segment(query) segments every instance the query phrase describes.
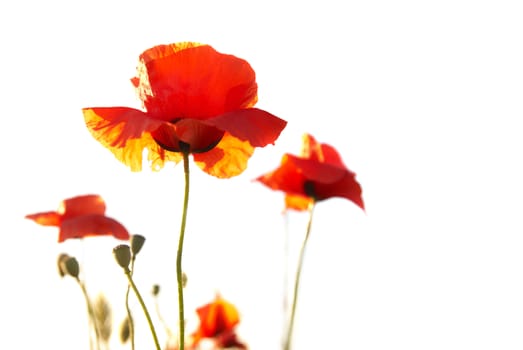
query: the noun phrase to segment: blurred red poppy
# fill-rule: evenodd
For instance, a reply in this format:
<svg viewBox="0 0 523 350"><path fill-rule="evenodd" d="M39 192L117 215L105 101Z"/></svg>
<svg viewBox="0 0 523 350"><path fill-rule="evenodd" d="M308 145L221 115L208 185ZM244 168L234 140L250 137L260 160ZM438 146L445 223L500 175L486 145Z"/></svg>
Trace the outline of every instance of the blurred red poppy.
<svg viewBox="0 0 523 350"><path fill-rule="evenodd" d="M152 47L141 54L137 76L131 80L143 105L145 111L126 107L106 107L84 108L83 113L86 124L92 135L133 171L140 171L142 166L142 153L146 148L153 170L160 170L166 161L179 162L182 158L181 151L191 153L197 165L204 171L216 177L227 178L237 175L244 171L255 147L262 147L274 143L286 125L285 121L261 109L253 108L257 101L257 85L254 72L248 62L235 56L219 53L210 46L191 42L183 42Z"/></svg>
<svg viewBox="0 0 523 350"><path fill-rule="evenodd" d="M58 242L63 242L68 239L77 238L82 238L90 236L112 236L121 240L129 240L129 234L126 228L119 222L105 215L106 206L104 200L98 195L84 195L63 200L60 204L58 211L43 212L26 215L25 218L32 220L41 225L46 226L55 226L59 227L59 231Z"/></svg>
<svg viewBox="0 0 523 350"><path fill-rule="evenodd" d="M273 171L261 176L256 179L273 190L279 190L285 192L285 205L286 209L304 210L308 208L311 203L334 197L339 197L348 199L364 210L361 186L355 179L356 175L345 166L338 152L331 145L318 143L311 135L307 134L303 138L302 151L300 157L286 153L282 158L280 166Z"/></svg>
<svg viewBox="0 0 523 350"><path fill-rule="evenodd" d="M196 310L200 321L200 325L196 332L192 334L192 345L194 346L204 339L212 340L217 349L233 348L246 349L246 345L240 342L235 332L235 326L240 322L239 314L235 306L217 294L214 301L201 307Z"/></svg>

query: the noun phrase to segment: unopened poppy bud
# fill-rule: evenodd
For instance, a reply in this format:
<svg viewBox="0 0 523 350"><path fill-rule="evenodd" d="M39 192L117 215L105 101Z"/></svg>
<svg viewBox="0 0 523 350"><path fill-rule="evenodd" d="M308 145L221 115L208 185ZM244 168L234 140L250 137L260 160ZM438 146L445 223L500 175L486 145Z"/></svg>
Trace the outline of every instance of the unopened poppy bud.
<svg viewBox="0 0 523 350"><path fill-rule="evenodd" d="M130 336L130 321L128 317L126 317L123 321L120 326L120 333L119 331L120 340L122 344L127 342L129 340Z"/></svg>
<svg viewBox="0 0 523 350"><path fill-rule="evenodd" d="M136 235L132 235L130 241L132 254L135 255L136 255L139 253L143 246L145 242L145 238L144 236L135 234Z"/></svg>
<svg viewBox="0 0 523 350"><path fill-rule="evenodd" d="M65 260L69 258L69 255L64 253L60 253L62 254L59 254L57 261L58 272L60 276L61 277L63 278L67 273L67 272L64 265L65 261Z"/></svg>
<svg viewBox="0 0 523 350"><path fill-rule="evenodd" d="M116 246L113 250L113 253L117 262L123 269L127 271L131 260L131 254L130 247L127 245L124 244Z"/></svg>
<svg viewBox="0 0 523 350"><path fill-rule="evenodd" d="M66 257L63 264L63 269L66 273L67 274L75 278L78 278L79 274L79 270L80 270L78 261L73 257Z"/></svg>
<svg viewBox="0 0 523 350"><path fill-rule="evenodd" d="M187 284L188 278L186 273L184 272L182 272L182 287L185 288Z"/></svg>
<svg viewBox="0 0 523 350"><path fill-rule="evenodd" d="M158 284L154 284L152 288L152 291L151 292L153 296L157 296L159 294L160 290L160 286Z"/></svg>

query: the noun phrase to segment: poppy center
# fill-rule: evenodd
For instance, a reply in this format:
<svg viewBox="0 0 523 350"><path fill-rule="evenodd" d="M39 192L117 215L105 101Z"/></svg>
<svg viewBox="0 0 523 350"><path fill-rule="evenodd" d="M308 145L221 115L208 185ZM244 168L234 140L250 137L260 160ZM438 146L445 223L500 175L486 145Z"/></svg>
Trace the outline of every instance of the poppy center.
<svg viewBox="0 0 523 350"><path fill-rule="evenodd" d="M303 189L305 194L309 197L315 200L317 199L315 188L315 184L311 181L305 181L303 185Z"/></svg>
<svg viewBox="0 0 523 350"><path fill-rule="evenodd" d="M206 125L197 120L191 119L176 119L162 126L151 134L159 146L168 151L175 152L202 153L208 152L215 147L221 140L225 132L212 126Z"/></svg>

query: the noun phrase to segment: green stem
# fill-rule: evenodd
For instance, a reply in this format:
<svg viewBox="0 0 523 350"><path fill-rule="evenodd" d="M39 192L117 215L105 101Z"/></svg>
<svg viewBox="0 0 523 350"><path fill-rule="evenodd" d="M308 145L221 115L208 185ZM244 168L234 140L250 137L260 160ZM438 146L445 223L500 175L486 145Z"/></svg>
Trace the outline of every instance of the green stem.
<svg viewBox="0 0 523 350"><path fill-rule="evenodd" d="M77 277L76 276L76 281L77 281L81 289L86 302L87 309L89 318L89 323L93 326L95 333L96 346L98 350L100 350L100 344L99 340L100 336L99 331L91 302L84 283ZM90 335L90 348L92 349L93 345L92 344L92 338Z"/></svg>
<svg viewBox="0 0 523 350"><path fill-rule="evenodd" d="M313 213L315 205L313 201L309 208L309 218L306 231L305 237L300 248L298 264L295 277L294 289L293 296L291 314L289 323L284 343L284 350L290 350L291 348L292 337L294 325L296 309L298 301L298 294L301 274L305 253L307 243L310 235L312 224Z"/></svg>
<svg viewBox="0 0 523 350"><path fill-rule="evenodd" d="M184 350L185 326L184 308L183 287L182 255L184 238L188 208L189 192L189 151L182 151L183 157L185 179L185 185L183 209L179 239L177 254L176 266L178 293L179 315L179 350Z"/></svg>
<svg viewBox="0 0 523 350"><path fill-rule="evenodd" d="M143 310L150 328L155 344L157 350L161 350L161 349L155 329L152 320L144 302L144 301L135 284L131 275L131 271L127 268L125 268L124 271L128 279L129 283L131 287L135 293L140 304Z"/></svg>
<svg viewBox="0 0 523 350"><path fill-rule="evenodd" d="M129 333L131 345L131 349L133 350L135 349L134 328L134 322L132 314L130 309L129 302L129 296L131 287L130 282L127 287L125 299L125 304L128 318L129 328ZM131 262L131 278L134 271L135 256L133 255Z"/></svg>

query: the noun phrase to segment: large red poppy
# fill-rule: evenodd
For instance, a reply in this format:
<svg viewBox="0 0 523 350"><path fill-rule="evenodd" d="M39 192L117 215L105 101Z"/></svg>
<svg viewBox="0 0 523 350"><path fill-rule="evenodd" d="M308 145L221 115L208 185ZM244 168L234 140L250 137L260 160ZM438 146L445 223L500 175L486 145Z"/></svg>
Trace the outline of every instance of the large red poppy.
<svg viewBox="0 0 523 350"><path fill-rule="evenodd" d="M199 327L196 332L192 334L192 345L196 345L203 339L208 339L213 341L217 348L221 349L228 348L238 348L245 349L246 345L240 342L235 332L235 328L240 320L239 313L235 306L221 297L220 295L216 295L214 301L201 307L196 310L200 321Z"/></svg>
<svg viewBox="0 0 523 350"><path fill-rule="evenodd" d="M353 202L362 209L364 209L361 186L355 179L356 175L345 166L338 152L331 145L319 143L310 135L306 134L303 139L302 151L300 157L286 153L282 158L280 166L273 171L259 177L255 179L272 189L286 192L285 203L287 209L306 210L311 203L334 197L345 198Z"/></svg>
<svg viewBox="0 0 523 350"><path fill-rule="evenodd" d="M248 62L235 56L219 53L210 46L191 42L184 42L152 47L141 54L136 77L131 80L143 104L144 110L122 107L83 108L85 122L92 135L133 171L141 171L143 150L147 149L149 162L154 170L161 169L166 161L179 162L182 158L181 152L190 152L198 166L206 172L219 178L227 178L240 174L245 168L254 148L273 144L286 125L285 121L265 111L253 107L257 101L257 85L254 72Z"/></svg>
<svg viewBox="0 0 523 350"><path fill-rule="evenodd" d="M58 242L62 242L68 239L77 238L82 238L90 236L113 236L118 239L123 240L129 239L129 234L126 228L119 222L105 215L106 206L104 200L98 195L84 195L63 200L60 204L58 211L43 212L26 215L25 218L32 220L41 225L46 226L54 226L59 227L59 231Z"/></svg>

